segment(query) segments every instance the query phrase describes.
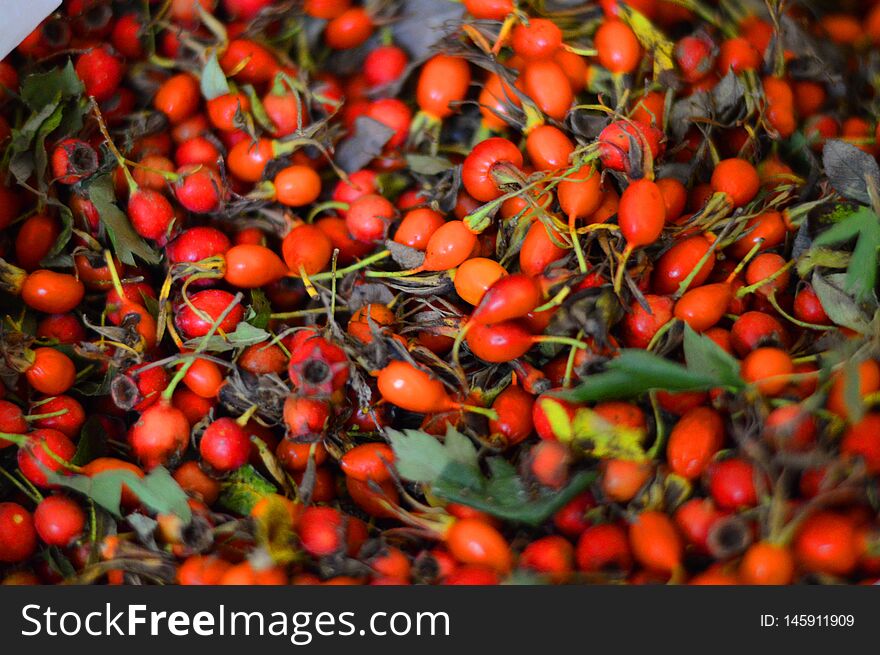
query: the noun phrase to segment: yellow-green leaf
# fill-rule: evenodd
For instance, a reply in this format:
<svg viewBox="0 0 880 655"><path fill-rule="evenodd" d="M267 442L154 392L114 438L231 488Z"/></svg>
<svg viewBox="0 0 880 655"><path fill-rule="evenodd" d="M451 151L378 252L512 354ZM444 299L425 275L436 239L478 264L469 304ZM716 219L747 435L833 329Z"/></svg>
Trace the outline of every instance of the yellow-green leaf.
<svg viewBox="0 0 880 655"><path fill-rule="evenodd" d="M675 66L673 57L674 43L662 32L652 24L650 20L641 13L624 4L619 5L621 19L632 29L644 49L652 54L655 80L659 78L662 73L673 70Z"/></svg>
<svg viewBox="0 0 880 655"><path fill-rule="evenodd" d="M645 438L645 431L624 426L615 425L607 421L591 409L585 408L579 408L576 413L571 423L571 435L569 440L578 448L586 454L599 459L620 459L640 462L649 459L642 445Z"/></svg>

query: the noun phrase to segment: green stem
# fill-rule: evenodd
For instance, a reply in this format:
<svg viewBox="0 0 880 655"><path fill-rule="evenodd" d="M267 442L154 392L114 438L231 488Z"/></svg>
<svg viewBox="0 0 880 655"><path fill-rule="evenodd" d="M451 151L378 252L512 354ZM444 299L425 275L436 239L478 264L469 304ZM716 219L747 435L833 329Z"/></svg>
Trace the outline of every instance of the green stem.
<svg viewBox="0 0 880 655"><path fill-rule="evenodd" d="M566 362L566 366L563 381L563 388L569 388L571 384L571 378L572 378L575 360L578 349L576 348L571 348ZM583 332L582 330L578 332L578 339L583 338Z"/></svg>
<svg viewBox="0 0 880 655"><path fill-rule="evenodd" d="M568 226L573 248L578 262L580 272L585 275L588 271L587 263L584 254L583 249L579 240L576 227L576 216L573 214L568 217Z"/></svg>
<svg viewBox="0 0 880 655"><path fill-rule="evenodd" d="M388 258L392 254L387 250L382 250L367 257L347 267L333 271L324 272L313 275L309 278L312 282L343 277L350 273L360 270L378 261Z"/></svg>
<svg viewBox="0 0 880 655"><path fill-rule="evenodd" d="M24 416L24 419L29 422L36 421L48 418L52 418L60 416L67 414L69 410L65 408L52 412L40 414L32 414Z"/></svg>
<svg viewBox="0 0 880 655"><path fill-rule="evenodd" d="M31 491L16 478L4 469L5 468L0 467L0 472L4 476L17 488L26 496L31 499L34 503L38 504L43 499L39 492Z"/></svg>
<svg viewBox="0 0 880 655"><path fill-rule="evenodd" d="M163 402L170 402L176 387L185 376L196 360L198 354L202 352L207 346L211 338L228 315L242 300L243 295L240 291L224 310L213 324L210 329L204 336L198 346L188 358L175 375L169 384L163 392L161 398Z"/></svg>
<svg viewBox="0 0 880 655"><path fill-rule="evenodd" d="M459 406L461 410L471 413L482 415L492 420L498 420L498 415L496 411L491 409L478 406L468 405L463 404Z"/></svg>
<svg viewBox="0 0 880 655"><path fill-rule="evenodd" d="M796 262L792 260L781 267L771 275L751 285L742 288L737 292L736 297L739 299L758 290L776 279L793 267Z"/></svg>
<svg viewBox="0 0 880 655"><path fill-rule="evenodd" d="M534 343L549 343L553 344L566 345L579 349L587 349L588 347L586 343L573 338L554 335L537 335L532 338Z"/></svg>
<svg viewBox="0 0 880 655"><path fill-rule="evenodd" d="M768 299L771 304L778 313L784 318L790 322L803 328L808 329L822 331L826 331L835 327L831 325L822 325L805 322L789 315L779 304L775 292L769 294Z"/></svg>
<svg viewBox="0 0 880 655"><path fill-rule="evenodd" d="M326 308L320 307L322 308L312 308L287 312L276 313L270 314L270 318L279 320L292 319L304 317L309 315L322 314L326 312ZM336 311L347 311L347 307L336 307Z"/></svg>

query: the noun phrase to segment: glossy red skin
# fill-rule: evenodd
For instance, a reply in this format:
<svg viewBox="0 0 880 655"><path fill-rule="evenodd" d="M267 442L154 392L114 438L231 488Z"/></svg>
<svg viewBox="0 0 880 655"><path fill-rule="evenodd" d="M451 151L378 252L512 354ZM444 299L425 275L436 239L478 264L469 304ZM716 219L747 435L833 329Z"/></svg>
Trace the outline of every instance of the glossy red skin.
<svg viewBox="0 0 880 655"><path fill-rule="evenodd" d="M357 199L350 205L345 218L349 233L358 241L371 244L384 239L391 221L394 217L396 212L392 203L378 194L368 194Z"/></svg>
<svg viewBox="0 0 880 655"><path fill-rule="evenodd" d="M725 283L715 283L690 289L679 299L674 308L674 315L689 324L695 331L700 332L707 330L716 324L724 314L733 295L730 285Z"/></svg>
<svg viewBox="0 0 880 655"><path fill-rule="evenodd" d="M673 414L680 416L690 410L700 406L706 401L707 395L705 392L670 392L658 391L657 398L660 405L664 410Z"/></svg>
<svg viewBox="0 0 880 655"><path fill-rule="evenodd" d="M622 172L629 170L630 166L630 152L634 141L642 152L647 148L654 158L658 157L662 151L662 132L656 128L636 121L616 121L605 127L599 135L599 151L603 167Z"/></svg>
<svg viewBox="0 0 880 655"><path fill-rule="evenodd" d="M397 80L404 71L409 61L406 52L402 49L393 45L383 45L374 49L369 53L364 61L363 68L366 80L372 86L380 86Z"/></svg>
<svg viewBox="0 0 880 655"><path fill-rule="evenodd" d="M328 402L315 398L311 398L290 394L284 404L284 417L288 432L287 436L298 437L314 434L322 434L330 417L330 407Z"/></svg>
<svg viewBox="0 0 880 655"><path fill-rule="evenodd" d="M85 287L81 282L69 275L44 269L40 269L30 274L25 280L21 294L24 301L32 308L47 313L67 313L79 305L85 293ZM56 292L60 287L64 292L64 296L60 297Z"/></svg>
<svg viewBox="0 0 880 655"><path fill-rule="evenodd" d="M841 444L841 453L847 456L860 458L864 463L869 475L875 475L880 472L880 414L874 413L868 413L859 421L851 425L844 434Z"/></svg>
<svg viewBox="0 0 880 655"><path fill-rule="evenodd" d="M525 354L532 346L534 342L533 335L517 321L507 321L500 323L494 323L490 325L473 324L468 331L466 338L466 342L474 355L487 362L502 363L514 360Z"/></svg>
<svg viewBox="0 0 880 655"><path fill-rule="evenodd" d="M188 339L206 335L211 329L212 325L233 302L234 296L228 292L216 289L207 289L193 294L190 298L192 305L212 319L210 322L197 315L192 308L185 304L180 306L175 315L175 325ZM232 308L218 326L218 330L231 333L244 316L244 309L240 303Z"/></svg>
<svg viewBox="0 0 880 655"><path fill-rule="evenodd" d="M212 422L205 430L199 444L199 449L202 460L214 469L221 472L226 472L235 470L247 463L250 453L250 440L247 431L234 420L227 417L223 417Z"/></svg>
<svg viewBox="0 0 880 655"><path fill-rule="evenodd" d="M574 556L574 549L570 542L557 535L549 535L535 540L526 546L521 555L519 562L520 566L547 575L555 582L560 582L565 580L572 571Z"/></svg>
<svg viewBox="0 0 880 655"><path fill-rule="evenodd" d="M60 475L68 474L67 470L47 452L47 448L59 458L64 461L69 461L76 454L76 447L68 437L59 431L51 429L37 429L28 434L28 442L18 450L17 461L22 474L37 487L45 488L53 486L49 484L43 467Z"/></svg>
<svg viewBox="0 0 880 655"><path fill-rule="evenodd" d="M214 142L202 136L196 136L186 140L179 145L175 151L174 158L175 162L178 167L199 165L216 167L219 159L222 155Z"/></svg>
<svg viewBox="0 0 880 655"><path fill-rule="evenodd" d="M702 553L708 553L707 542L711 528L724 514L715 505L711 499L697 498L692 498L680 506L674 514L674 520L677 526L688 542L698 549Z"/></svg>
<svg viewBox="0 0 880 655"><path fill-rule="evenodd" d="M132 194L129 199L128 210L129 217L136 232L141 236L148 239L159 240L165 237L171 224L175 217L174 210L170 203L164 195L151 189L142 188Z"/></svg>
<svg viewBox="0 0 880 655"><path fill-rule="evenodd" d="M595 506L595 500L587 491L576 496L553 515L553 523L557 530L569 537L576 537L589 527L591 523L586 517L586 513Z"/></svg>
<svg viewBox="0 0 880 655"><path fill-rule="evenodd" d="M722 419L718 412L708 407L696 407L683 415L672 429L667 446L667 460L672 471L687 479L696 479L706 471L715 455L722 446L724 438L724 427Z"/></svg>
<svg viewBox="0 0 880 655"><path fill-rule="evenodd" d="M802 523L795 537L794 546L795 556L800 565L808 571L838 575L848 575L856 566L858 555L854 525L850 518L828 511L822 511L811 516Z"/></svg>
<svg viewBox="0 0 880 655"><path fill-rule="evenodd" d="M428 240L425 251L425 258L419 269L426 271L439 271L452 269L458 266L471 256L478 244L477 235L469 231L462 221L453 220L445 223L436 230Z"/></svg>
<svg viewBox="0 0 880 655"><path fill-rule="evenodd" d="M686 36L677 42L674 54L685 81L692 83L701 80L713 70L715 64L714 43L706 36Z"/></svg>
<svg viewBox="0 0 880 655"><path fill-rule="evenodd" d="M345 520L343 515L335 508L311 506L306 508L301 515L299 527L299 535L303 548L313 556L320 557L337 553L345 547Z"/></svg>
<svg viewBox="0 0 880 655"><path fill-rule="evenodd" d="M498 415L498 419L489 421L490 434L501 436L507 447L516 445L530 436L534 428L532 413L535 397L526 391L518 384L511 384L502 391L493 401L492 408Z"/></svg>
<svg viewBox="0 0 880 655"><path fill-rule="evenodd" d="M98 102L108 100L118 88L124 73L124 68L120 61L109 53L108 49L104 47L96 47L79 56L74 67L77 74L83 82L86 96L94 96Z"/></svg>
<svg viewBox="0 0 880 655"><path fill-rule="evenodd" d="M125 374L132 379L137 386L140 398L133 408L136 411L141 412L158 401L161 395L168 383L168 376L164 368L160 366L154 366L142 372L139 370L143 368L148 364L144 363L133 366Z"/></svg>
<svg viewBox="0 0 880 655"><path fill-rule="evenodd" d="M143 464L148 469L163 465L179 455L188 446L190 435L190 425L184 413L163 400L145 409L140 417L129 430L128 439L134 454Z"/></svg>
<svg viewBox="0 0 880 655"><path fill-rule="evenodd" d="M62 352L53 348L41 347L34 350L34 360L30 367L25 371L25 377L32 388L46 395L56 395L64 393L74 385L76 374L76 369L72 360Z"/></svg>
<svg viewBox="0 0 880 655"><path fill-rule="evenodd" d="M616 524L608 523L593 526L588 528L581 533L576 549L576 559L578 570L585 572L599 572L611 569L622 571L628 571L632 565L632 555L626 531Z"/></svg>
<svg viewBox="0 0 880 655"><path fill-rule="evenodd" d="M516 54L526 59L542 59L552 56L562 44L562 32L552 20L539 18L531 18L528 24L520 24L515 27L511 35L511 44Z"/></svg>
<svg viewBox="0 0 880 655"><path fill-rule="evenodd" d="M621 196L618 212L618 221L620 225L621 233L626 239L628 248L648 245L656 241L662 232L665 222L665 204L659 187L652 181L643 178L633 182L626 188Z"/></svg>
<svg viewBox="0 0 880 655"><path fill-rule="evenodd" d="M805 286L796 294L793 306L793 310L795 317L802 321L814 324L823 325L831 325L832 322L828 316L818 296L811 287Z"/></svg>
<svg viewBox="0 0 880 655"><path fill-rule="evenodd" d="M391 479L391 472L395 458L394 451L385 443L368 443L356 446L345 454L340 461L340 465L345 475L360 482L373 481L377 483L381 483Z"/></svg>
<svg viewBox="0 0 880 655"><path fill-rule="evenodd" d="M442 119L452 115L457 109L450 104L463 100L467 94L471 79L468 63L462 58L439 54L427 61L423 67L418 80L416 94L419 107L433 118Z"/></svg>
<svg viewBox="0 0 880 655"><path fill-rule="evenodd" d="M482 325L487 325L520 318L532 311L541 303L542 297L541 288L533 278L527 275L514 273L500 278L493 283L483 296L479 304L472 313L470 321L475 324Z"/></svg>
<svg viewBox="0 0 880 655"><path fill-rule="evenodd" d="M406 104L397 98L385 98L372 102L364 115L381 123L394 130L394 133L386 144L386 149L393 149L403 145L407 138L412 117L412 113Z"/></svg>
<svg viewBox="0 0 880 655"><path fill-rule="evenodd" d="M652 294L648 294L643 297L651 309L651 313L647 312L639 302L635 300L623 322L623 338L626 345L632 348L647 348L653 338L660 328L672 318L674 302L669 298Z"/></svg>
<svg viewBox="0 0 880 655"><path fill-rule="evenodd" d="M225 278L228 283L239 288L259 288L277 281L284 277L288 270L286 265L274 251L262 245L244 244L234 246L225 253L225 261L226 265Z"/></svg>
<svg viewBox="0 0 880 655"><path fill-rule="evenodd" d="M218 174L212 168L193 166L181 166L176 173L181 176L174 186L175 197L183 207L194 213L205 213L216 211L220 206L224 195L222 182Z"/></svg>
<svg viewBox="0 0 880 655"><path fill-rule="evenodd" d="M700 235L681 240L674 245L661 256L654 270L652 281L654 292L661 295L675 294L682 282L689 276L712 246L704 236ZM697 287L704 283L712 271L715 261L714 253L709 255L705 263L689 284L689 288Z"/></svg>
<svg viewBox="0 0 880 655"><path fill-rule="evenodd" d="M11 502L0 503L0 562L7 563L17 563L26 560L35 552L37 545L37 536L32 515L21 505Z"/></svg>
<svg viewBox="0 0 880 655"><path fill-rule="evenodd" d="M648 510L638 514L629 526L629 538L634 557L643 566L652 571L670 574L680 567L684 549L683 542L672 521L667 514L658 510Z"/></svg>
<svg viewBox="0 0 880 655"><path fill-rule="evenodd" d="M34 522L36 530L42 541L48 545L53 546L66 547L83 533L86 522L85 514L81 507L73 500L67 497L54 495L46 498L40 502L34 514Z"/></svg>
<svg viewBox="0 0 880 655"><path fill-rule="evenodd" d="M394 235L394 241L424 251L431 236L446 222L441 213L428 208L415 208L406 213L400 223Z"/></svg>
<svg viewBox="0 0 880 655"><path fill-rule="evenodd" d="M523 242L519 255L520 270L527 275L534 277L545 271L549 265L561 259L570 251L558 246L551 238L547 228L541 221L535 221L529 229Z"/></svg>
<svg viewBox="0 0 880 655"><path fill-rule="evenodd" d="M474 147L464 161L462 172L462 181L467 192L476 199L485 202L492 200L501 196L502 192L498 187L492 175L493 168L502 164L507 164L519 169L523 164L523 156L519 149L512 143L506 139L498 137L492 137L481 142Z"/></svg>
<svg viewBox="0 0 880 655"><path fill-rule="evenodd" d="M721 509L737 510L746 507L754 507L758 501L757 490L755 484L756 473L754 467L744 460L737 458L732 458L713 464L709 469L709 489L712 497Z"/></svg>
<svg viewBox="0 0 880 655"><path fill-rule="evenodd" d="M733 349L739 357L744 357L757 348L769 345L787 346L789 342L788 334L781 322L774 317L764 312L750 311L739 316L734 322L731 328L730 341Z"/></svg>
<svg viewBox="0 0 880 655"><path fill-rule="evenodd" d="M0 432L4 432L8 434L22 434L28 432L29 426L23 411L18 405L6 400L0 400ZM4 448L10 446L11 442L0 438L0 448Z"/></svg>
<svg viewBox="0 0 880 655"><path fill-rule="evenodd" d="M348 176L350 181L340 180L333 189L332 200L335 202L351 204L364 195L373 194L378 192L378 174L374 171L367 169L353 172ZM345 209L339 213L344 213Z"/></svg>
<svg viewBox="0 0 880 655"><path fill-rule="evenodd" d="M72 439L78 437L81 429L87 418L82 404L72 397L65 395L59 395L31 407L31 414L48 414L64 410L66 412L58 416L39 419L31 422L34 427L56 429Z"/></svg>
<svg viewBox="0 0 880 655"><path fill-rule="evenodd" d="M562 122L568 114L574 100L574 94L566 73L560 65L552 59L538 59L527 62L521 74L522 88L544 114L553 119Z"/></svg>
<svg viewBox="0 0 880 655"><path fill-rule="evenodd" d="M119 325L124 317L122 310L126 304L134 304L143 306L145 303L145 298L156 300L156 293L151 284L144 282L130 282L122 284L124 299L120 298L115 288L110 288L107 292L107 297L106 299L108 320L115 325Z"/></svg>
<svg viewBox="0 0 880 655"><path fill-rule="evenodd" d="M278 65L274 55L265 47L253 41L246 39L232 39L220 60L221 67L228 75L234 68L237 72L233 78L237 81L254 84L270 82L278 69ZM246 62L242 67L242 62Z"/></svg>

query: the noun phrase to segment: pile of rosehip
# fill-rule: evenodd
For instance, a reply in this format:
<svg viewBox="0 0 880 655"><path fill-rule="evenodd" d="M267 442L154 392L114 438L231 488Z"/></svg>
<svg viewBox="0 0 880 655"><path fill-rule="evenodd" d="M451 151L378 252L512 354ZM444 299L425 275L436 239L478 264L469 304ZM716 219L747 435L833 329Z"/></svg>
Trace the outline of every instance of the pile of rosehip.
<svg viewBox="0 0 880 655"><path fill-rule="evenodd" d="M877 220L876 44L880 42L880 2L845 2L840 13L817 13L810 3L587 0L579 5L486 0L354 3L350 0L67 0L0 64L0 578L5 583L317 584L677 583L708 584L872 583L879 577L880 349L876 318ZM523 517L541 515L527 498L563 499L540 520L519 520L504 498L457 496L450 470L423 472L461 450L462 436L478 456L476 474L516 476ZM734 366L725 387L683 386L673 377L593 392L618 360L636 350L697 380ZM695 333L705 355L698 371L681 346Z"/></svg>

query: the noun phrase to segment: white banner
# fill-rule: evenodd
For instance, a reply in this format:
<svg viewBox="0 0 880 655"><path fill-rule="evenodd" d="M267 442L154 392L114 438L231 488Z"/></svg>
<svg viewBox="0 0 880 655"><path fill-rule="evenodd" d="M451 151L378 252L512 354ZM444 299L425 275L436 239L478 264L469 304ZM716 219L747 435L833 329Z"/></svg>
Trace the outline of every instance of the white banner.
<svg viewBox="0 0 880 655"><path fill-rule="evenodd" d="M5 57L48 16L61 4L61 0L0 0L0 59Z"/></svg>

